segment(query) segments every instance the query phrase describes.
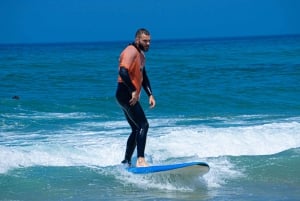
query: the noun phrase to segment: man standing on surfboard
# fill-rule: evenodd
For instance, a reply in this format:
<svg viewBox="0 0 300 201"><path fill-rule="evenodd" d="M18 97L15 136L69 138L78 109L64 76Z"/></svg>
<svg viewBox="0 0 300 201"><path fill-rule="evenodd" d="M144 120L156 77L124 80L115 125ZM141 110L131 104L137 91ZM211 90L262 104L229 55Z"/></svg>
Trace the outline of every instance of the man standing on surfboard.
<svg viewBox="0 0 300 201"><path fill-rule="evenodd" d="M144 156L147 134L149 126L146 116L139 102L141 90L142 86L149 98L149 103L151 108L155 107L155 101L145 67L145 56L144 52L148 52L150 45L150 34L148 30L142 28L137 30L134 42L126 47L122 52L119 59L119 69L118 84L116 94L117 101L119 103L132 130L127 142L125 157L121 163L131 165L131 158L136 146L137 148L137 157L138 157L136 165L137 167L148 166Z"/></svg>

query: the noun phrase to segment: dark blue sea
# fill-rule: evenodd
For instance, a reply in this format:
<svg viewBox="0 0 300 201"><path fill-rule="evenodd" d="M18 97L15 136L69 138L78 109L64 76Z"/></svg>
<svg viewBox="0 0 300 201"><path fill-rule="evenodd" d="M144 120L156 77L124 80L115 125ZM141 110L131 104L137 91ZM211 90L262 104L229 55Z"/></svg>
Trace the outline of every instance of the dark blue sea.
<svg viewBox="0 0 300 201"><path fill-rule="evenodd" d="M135 175L128 173L120 163L123 158L127 138L130 131L122 112L115 99L119 54L130 41L115 42L53 44L0 44L0 200L22 200L26 201L43 200L53 201L62 200L90 200L121 201L144 200L150 201L231 200L275 201L300 200L300 36L266 37L152 41L151 48L146 55L147 59L146 67L157 103L156 109L149 109L147 95L142 93L141 101L149 121L150 127L147 140L146 157L150 164L154 165L198 161L207 162L210 166L210 172L201 177L188 179L173 175Z"/></svg>

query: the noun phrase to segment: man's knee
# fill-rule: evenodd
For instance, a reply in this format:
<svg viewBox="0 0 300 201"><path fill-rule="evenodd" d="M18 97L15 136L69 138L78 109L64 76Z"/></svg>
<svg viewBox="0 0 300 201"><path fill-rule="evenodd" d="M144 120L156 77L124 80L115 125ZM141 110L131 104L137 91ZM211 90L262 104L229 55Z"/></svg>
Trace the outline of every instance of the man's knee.
<svg viewBox="0 0 300 201"><path fill-rule="evenodd" d="M148 130L149 126L149 125L148 121L146 121L141 124L141 129Z"/></svg>
<svg viewBox="0 0 300 201"><path fill-rule="evenodd" d="M144 121L146 122L142 122L139 126L140 126L139 133L139 135L144 136L146 136L148 131L149 125L147 121Z"/></svg>

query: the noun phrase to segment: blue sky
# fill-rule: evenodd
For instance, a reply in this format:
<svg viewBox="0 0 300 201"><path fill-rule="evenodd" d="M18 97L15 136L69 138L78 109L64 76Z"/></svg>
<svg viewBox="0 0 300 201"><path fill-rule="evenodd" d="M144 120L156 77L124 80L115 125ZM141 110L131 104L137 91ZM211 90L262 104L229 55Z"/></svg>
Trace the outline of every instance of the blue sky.
<svg viewBox="0 0 300 201"><path fill-rule="evenodd" d="M153 40L158 39L208 38L213 37L226 37L268 35L300 34L300 0L138 0L18 0L0 0L0 43L25 43L78 42L109 41L132 40L134 34L137 28L144 27L149 29Z"/></svg>

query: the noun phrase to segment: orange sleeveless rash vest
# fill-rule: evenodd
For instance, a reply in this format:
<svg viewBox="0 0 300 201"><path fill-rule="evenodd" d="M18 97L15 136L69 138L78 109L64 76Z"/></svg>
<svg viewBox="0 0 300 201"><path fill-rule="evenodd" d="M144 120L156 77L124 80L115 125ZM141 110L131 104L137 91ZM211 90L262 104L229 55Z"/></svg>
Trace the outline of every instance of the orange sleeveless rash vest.
<svg viewBox="0 0 300 201"><path fill-rule="evenodd" d="M138 94L141 92L142 83L143 79L143 68L145 64L145 56L143 52L139 52L133 45L130 45L124 49L120 56L119 61L119 68L122 67L120 66L125 67L128 71L132 83L136 89ZM122 83L123 82L120 76L118 78L118 82Z"/></svg>

